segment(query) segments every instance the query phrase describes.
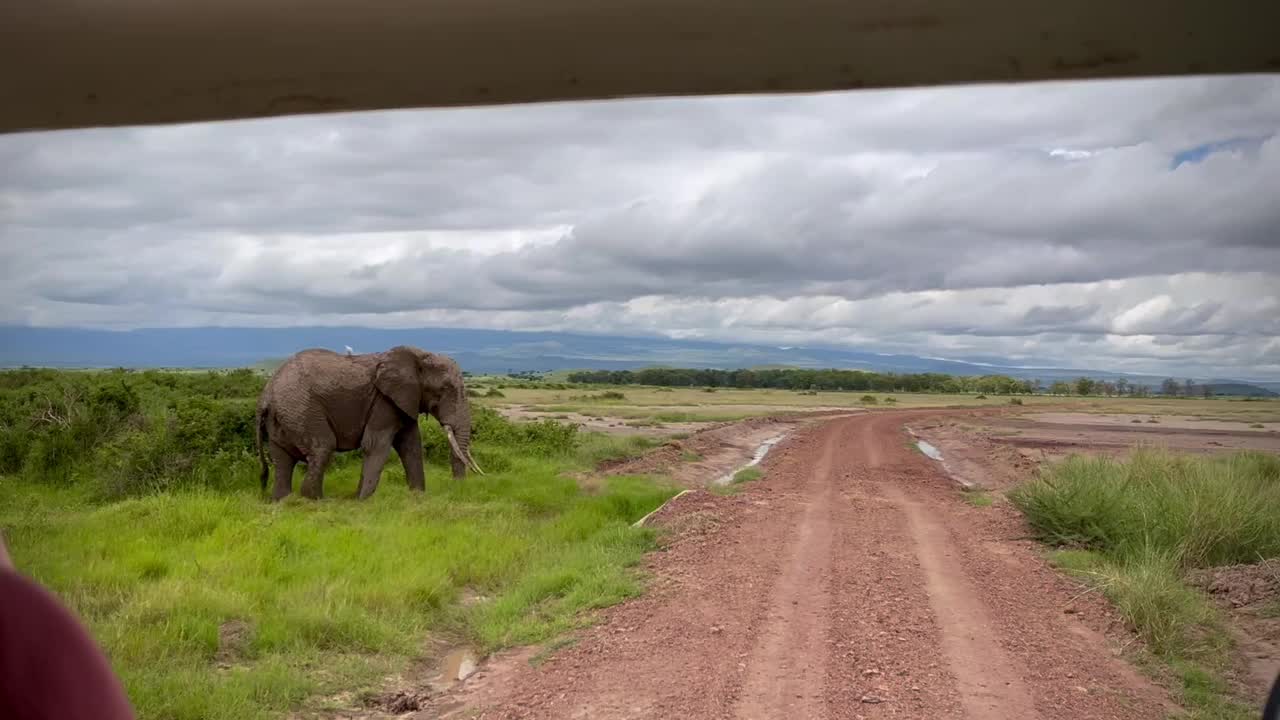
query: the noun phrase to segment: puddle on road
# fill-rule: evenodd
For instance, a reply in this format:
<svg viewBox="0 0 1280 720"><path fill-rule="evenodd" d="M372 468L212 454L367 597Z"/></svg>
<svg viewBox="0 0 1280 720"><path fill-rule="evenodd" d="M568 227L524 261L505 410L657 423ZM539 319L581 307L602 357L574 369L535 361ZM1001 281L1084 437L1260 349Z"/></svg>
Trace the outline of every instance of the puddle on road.
<svg viewBox="0 0 1280 720"><path fill-rule="evenodd" d="M904 426L907 431L913 438L916 446L922 453L939 463L946 474L954 480L966 488L970 488L974 487L973 483L967 480L952 470L952 469L946 462L941 451L930 443L920 438L912 428Z"/></svg>
<svg viewBox="0 0 1280 720"><path fill-rule="evenodd" d="M714 480L713 484L722 486L730 484L733 480L735 475L742 470L751 467L760 463L772 448L786 437L785 433L768 439L762 442L753 455L751 460L745 464Z"/></svg>
<svg viewBox="0 0 1280 720"><path fill-rule="evenodd" d="M434 689L441 691L449 689L456 683L466 679L478 670L478 659L474 652L467 648L460 648L449 653L440 663L440 673L430 682Z"/></svg>
<svg viewBox="0 0 1280 720"><path fill-rule="evenodd" d="M926 455L931 458L940 462L943 460L941 452L935 447L926 441L917 439L916 444L919 449Z"/></svg>

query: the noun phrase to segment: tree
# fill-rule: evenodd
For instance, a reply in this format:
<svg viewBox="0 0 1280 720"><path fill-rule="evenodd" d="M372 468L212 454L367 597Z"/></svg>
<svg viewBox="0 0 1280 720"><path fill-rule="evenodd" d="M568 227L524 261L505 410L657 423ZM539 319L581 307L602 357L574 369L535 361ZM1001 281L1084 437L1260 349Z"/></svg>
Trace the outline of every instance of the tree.
<svg viewBox="0 0 1280 720"><path fill-rule="evenodd" d="M1177 381L1172 378L1166 378L1162 383L1162 394L1168 397L1176 397L1179 395L1181 387Z"/></svg>
<svg viewBox="0 0 1280 720"><path fill-rule="evenodd" d="M1054 395L1069 395L1072 391L1070 384L1064 381L1059 380L1052 383L1049 392Z"/></svg>
<svg viewBox="0 0 1280 720"><path fill-rule="evenodd" d="M1200 385L1203 398L1208 399L1212 398L1213 394L1212 387L1208 384Z"/></svg>
<svg viewBox="0 0 1280 720"><path fill-rule="evenodd" d="M1184 385L1184 396L1188 398L1194 397L1196 387L1192 379L1186 379Z"/></svg>
<svg viewBox="0 0 1280 720"><path fill-rule="evenodd" d="M1093 379L1085 377L1080 377L1075 382L1076 393L1083 396L1092 395L1097 389L1097 384Z"/></svg>
<svg viewBox="0 0 1280 720"><path fill-rule="evenodd" d="M1128 393L1129 385L1129 381L1124 378L1120 378L1115 381L1115 387L1117 394L1122 396Z"/></svg>

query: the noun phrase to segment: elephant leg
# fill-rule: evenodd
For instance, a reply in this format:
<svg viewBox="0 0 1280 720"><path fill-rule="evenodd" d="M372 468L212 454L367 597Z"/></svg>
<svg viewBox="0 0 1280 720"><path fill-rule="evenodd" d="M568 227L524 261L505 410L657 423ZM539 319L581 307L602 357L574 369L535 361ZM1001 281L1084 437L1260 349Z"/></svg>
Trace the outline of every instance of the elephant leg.
<svg viewBox="0 0 1280 720"><path fill-rule="evenodd" d="M375 492L380 480L382 470L389 456L391 448L390 438L380 434L375 436L366 435L366 441L364 445L364 455L361 481L358 490L358 497L363 500Z"/></svg>
<svg viewBox="0 0 1280 720"><path fill-rule="evenodd" d="M330 448L315 448L307 455L307 470L301 488L301 494L307 498L317 500L323 498L323 484L324 474L333 452Z"/></svg>
<svg viewBox="0 0 1280 720"><path fill-rule="evenodd" d="M269 450L276 475L272 495L273 500L277 501L289 495L292 491L292 480L293 472L297 462L292 455L275 444L271 444Z"/></svg>
<svg viewBox="0 0 1280 720"><path fill-rule="evenodd" d="M413 422L398 432L393 441L394 448L399 456L404 469L408 486L411 490L420 491L425 491L423 450L420 429L417 422Z"/></svg>

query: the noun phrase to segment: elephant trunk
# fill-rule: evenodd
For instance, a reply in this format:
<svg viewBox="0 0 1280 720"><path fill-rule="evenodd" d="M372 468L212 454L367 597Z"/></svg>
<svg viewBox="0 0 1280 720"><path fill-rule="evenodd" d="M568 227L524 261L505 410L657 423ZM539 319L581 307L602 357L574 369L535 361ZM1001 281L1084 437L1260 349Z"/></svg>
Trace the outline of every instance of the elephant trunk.
<svg viewBox="0 0 1280 720"><path fill-rule="evenodd" d="M484 473L472 456L470 451L471 429L471 421L469 407L466 398L462 396L456 405L457 411L449 414L448 420L441 423L444 427L451 451L451 463L454 478L463 478L468 468L480 474Z"/></svg>

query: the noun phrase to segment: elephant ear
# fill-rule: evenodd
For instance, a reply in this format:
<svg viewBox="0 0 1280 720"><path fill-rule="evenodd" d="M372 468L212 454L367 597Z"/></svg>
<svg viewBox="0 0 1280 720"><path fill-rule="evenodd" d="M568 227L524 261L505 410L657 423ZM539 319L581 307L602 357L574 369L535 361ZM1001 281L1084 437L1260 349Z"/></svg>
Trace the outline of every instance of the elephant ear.
<svg viewBox="0 0 1280 720"><path fill-rule="evenodd" d="M417 359L407 350L396 349L390 352L377 366L374 382L379 392L386 396L406 415L416 418L421 413L422 391L422 381Z"/></svg>

